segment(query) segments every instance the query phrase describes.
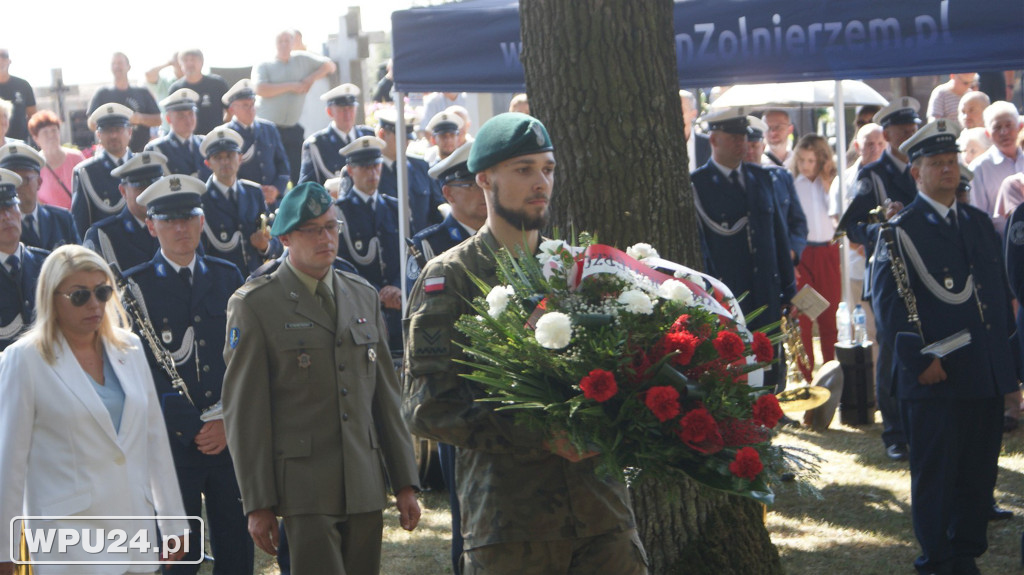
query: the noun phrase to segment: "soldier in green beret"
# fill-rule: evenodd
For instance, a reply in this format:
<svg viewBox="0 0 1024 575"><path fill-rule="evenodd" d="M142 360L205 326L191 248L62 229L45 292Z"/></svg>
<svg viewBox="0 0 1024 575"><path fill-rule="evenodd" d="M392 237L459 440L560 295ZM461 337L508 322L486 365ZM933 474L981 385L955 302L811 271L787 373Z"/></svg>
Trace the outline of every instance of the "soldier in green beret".
<svg viewBox="0 0 1024 575"><path fill-rule="evenodd" d="M498 114L480 128L469 157L468 167L485 193L488 213L486 224L474 236L427 263L413 288L407 318L404 415L413 433L457 446L456 484L462 508L463 574L472 575L504 573L541 574L635 575L647 573L646 557L636 531L626 485L596 474L593 453L584 454L536 431L516 427L508 412L495 411L491 404L473 401L482 394L476 384L460 376L468 369L454 360L465 359L460 345L468 342L453 326L458 318L473 311L468 302L480 292L470 278L475 275L493 286L497 284L494 253L501 248L524 247L527 253L535 253L541 240L540 230L547 224L555 164L551 139L541 121L521 113Z"/></svg>
<svg viewBox="0 0 1024 575"><path fill-rule="evenodd" d="M273 556L280 540L276 516L282 516L290 547L293 573L337 573L370 574L379 573L382 527L387 485L394 490L403 528L413 530L421 516L416 494L420 490L410 435L399 411L400 389L390 354L377 291L358 275L333 270L338 242L338 214L327 191L318 183L308 182L295 187L283 199L271 231L289 250L279 269L248 282L231 296L227 310L226 370L222 394L227 435L251 535L257 546Z"/></svg>

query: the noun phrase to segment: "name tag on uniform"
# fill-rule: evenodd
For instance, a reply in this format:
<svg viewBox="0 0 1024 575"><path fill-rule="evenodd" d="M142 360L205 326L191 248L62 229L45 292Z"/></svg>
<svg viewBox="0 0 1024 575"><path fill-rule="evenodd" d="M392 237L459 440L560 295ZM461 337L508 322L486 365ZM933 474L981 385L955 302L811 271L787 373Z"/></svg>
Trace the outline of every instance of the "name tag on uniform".
<svg viewBox="0 0 1024 575"><path fill-rule="evenodd" d="M288 330L304 329L308 329L313 327L313 322L298 322L294 323L285 323L285 329Z"/></svg>

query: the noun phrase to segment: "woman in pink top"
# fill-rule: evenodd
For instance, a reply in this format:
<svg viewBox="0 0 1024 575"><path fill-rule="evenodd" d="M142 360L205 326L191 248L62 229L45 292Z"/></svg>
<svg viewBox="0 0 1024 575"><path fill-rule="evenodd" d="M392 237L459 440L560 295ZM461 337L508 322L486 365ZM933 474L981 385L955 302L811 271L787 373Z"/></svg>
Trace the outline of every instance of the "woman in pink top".
<svg viewBox="0 0 1024 575"><path fill-rule="evenodd" d="M71 205L72 175L74 167L85 159L81 153L75 150L62 147L60 140L60 119L53 113L47 110L40 110L29 119L28 128L33 139L40 147L47 164L41 172L41 182L38 194L39 201L46 204L70 209Z"/></svg>

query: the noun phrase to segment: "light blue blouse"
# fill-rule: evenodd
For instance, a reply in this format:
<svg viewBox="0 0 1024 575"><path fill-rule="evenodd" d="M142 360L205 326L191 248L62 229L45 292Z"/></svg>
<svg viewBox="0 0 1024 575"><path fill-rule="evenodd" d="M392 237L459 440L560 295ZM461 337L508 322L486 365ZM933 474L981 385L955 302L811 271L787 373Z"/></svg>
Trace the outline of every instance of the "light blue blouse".
<svg viewBox="0 0 1024 575"><path fill-rule="evenodd" d="M111 418L115 431L119 431L125 400L125 393L105 351L104 350L103 361L103 371L105 384L101 385L97 382L88 373L87 376L107 410Z"/></svg>

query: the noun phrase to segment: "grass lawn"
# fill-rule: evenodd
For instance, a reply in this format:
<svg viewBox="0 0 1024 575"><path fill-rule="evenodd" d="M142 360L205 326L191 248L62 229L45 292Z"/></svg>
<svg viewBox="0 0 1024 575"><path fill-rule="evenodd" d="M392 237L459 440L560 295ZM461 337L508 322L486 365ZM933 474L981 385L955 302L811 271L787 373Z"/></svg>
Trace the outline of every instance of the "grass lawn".
<svg viewBox="0 0 1024 575"><path fill-rule="evenodd" d="M880 439L881 424L855 428L840 425L838 413L830 429L824 433L787 427L778 441L812 449L823 458L820 477L816 484L825 499L798 497L794 491L778 488L777 501L767 514L768 528L788 575L852 574L861 575L914 574L912 563L918 552L910 521L910 479L907 464L888 460ZM448 551L449 527L446 493L427 493L420 500L425 512L418 529L411 534L398 527L397 512L390 510L385 514L382 574L389 575L439 575L451 573ZM999 505L1018 514L1013 520L989 523L989 550L978 562L985 575L1006 575L1020 573L1020 539L1024 521L1024 432L1018 431L1005 436L996 495ZM257 573L267 575L279 573L271 558L257 549ZM200 573L211 573L208 565Z"/></svg>

